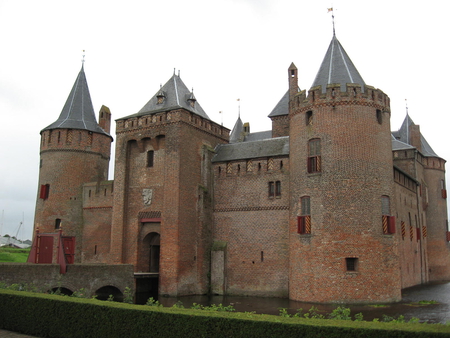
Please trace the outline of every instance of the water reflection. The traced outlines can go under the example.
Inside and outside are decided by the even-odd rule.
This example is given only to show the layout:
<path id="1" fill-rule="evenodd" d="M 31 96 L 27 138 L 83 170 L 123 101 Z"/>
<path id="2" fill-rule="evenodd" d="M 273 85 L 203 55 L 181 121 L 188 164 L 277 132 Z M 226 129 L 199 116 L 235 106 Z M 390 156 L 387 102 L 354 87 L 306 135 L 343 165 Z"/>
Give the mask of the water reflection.
<path id="1" fill-rule="evenodd" d="M 351 308 L 352 317 L 356 314 L 361 312 L 364 316 L 364 320 L 370 321 L 376 318 L 382 318 L 384 315 L 396 318 L 401 315 L 405 316 L 405 320 L 409 320 L 414 317 L 419 318 L 421 322 L 438 323 L 443 323 L 450 322 L 450 282 L 437 283 L 414 287 L 403 290 L 403 299 L 400 303 L 387 304 L 382 307 L 378 306 L 362 305 L 342 305 Z M 303 309 L 303 313 L 307 312 L 312 306 L 316 307 L 325 315 L 329 313 L 339 305 L 335 304 L 320 304 L 299 302 L 286 299 L 274 298 L 252 297 L 222 296 L 182 296 L 184 297 L 170 298 L 160 297 L 159 300 L 165 307 L 170 307 L 179 301 L 183 302 L 184 307 L 189 308 L 195 303 L 207 306 L 214 304 L 233 305 L 237 312 L 254 312 L 262 314 L 266 314 L 279 315 L 279 308 L 287 308 L 290 314 L 295 314 L 298 309 Z M 433 300 L 439 303 L 420 306 L 413 304 L 425 300 Z"/>

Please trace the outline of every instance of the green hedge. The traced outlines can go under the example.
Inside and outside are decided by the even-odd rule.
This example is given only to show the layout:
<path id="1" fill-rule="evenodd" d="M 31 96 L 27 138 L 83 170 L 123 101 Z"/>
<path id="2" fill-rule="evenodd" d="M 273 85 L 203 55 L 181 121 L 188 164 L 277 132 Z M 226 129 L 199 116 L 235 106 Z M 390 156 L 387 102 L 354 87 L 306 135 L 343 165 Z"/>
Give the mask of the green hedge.
<path id="1" fill-rule="evenodd" d="M 450 337 L 450 326 L 434 324 L 362 322 L 297 318 L 288 318 L 250 313 L 213 312 L 189 309 L 155 307 L 68 297 L 8 290 L 0 290 L 0 328 L 37 336 L 62 338 L 69 337 L 109 337 L 131 338 L 138 337 L 249 337 L 346 337 Z"/>

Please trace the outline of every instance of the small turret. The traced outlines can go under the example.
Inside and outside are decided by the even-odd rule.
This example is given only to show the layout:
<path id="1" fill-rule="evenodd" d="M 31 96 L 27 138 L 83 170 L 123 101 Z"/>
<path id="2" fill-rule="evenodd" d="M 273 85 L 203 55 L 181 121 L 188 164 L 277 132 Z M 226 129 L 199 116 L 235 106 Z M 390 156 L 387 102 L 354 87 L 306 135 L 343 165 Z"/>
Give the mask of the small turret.
<path id="1" fill-rule="evenodd" d="M 110 133 L 111 119 L 111 113 L 109 108 L 103 105 L 102 106 L 99 113 L 99 125 L 105 132 L 109 134 Z"/>

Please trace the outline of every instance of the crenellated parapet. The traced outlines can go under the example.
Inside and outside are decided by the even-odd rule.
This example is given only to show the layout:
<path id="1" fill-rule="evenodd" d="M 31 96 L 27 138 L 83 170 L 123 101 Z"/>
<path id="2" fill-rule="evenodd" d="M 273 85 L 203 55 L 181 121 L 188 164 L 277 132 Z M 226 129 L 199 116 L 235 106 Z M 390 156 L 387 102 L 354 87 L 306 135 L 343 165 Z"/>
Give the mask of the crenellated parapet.
<path id="1" fill-rule="evenodd" d="M 109 159 L 110 157 L 110 153 L 111 137 L 106 135 L 93 132 L 88 130 L 68 129 L 51 129 L 42 131 L 41 136 L 41 146 L 40 150 L 41 154 L 46 152 L 63 151 L 74 151 L 92 153 L 100 154 L 102 158 Z"/>
<path id="2" fill-rule="evenodd" d="M 228 141 L 229 137 L 229 129 L 210 120 L 183 109 L 178 109 L 176 110 L 166 111 L 148 114 L 140 116 L 132 116 L 123 119 L 117 120 L 116 127 L 116 131 L 117 135 L 125 133 L 140 132 L 144 130 L 158 129 L 169 124 L 180 123 L 186 123 L 200 130 L 221 138 Z"/>
<path id="3" fill-rule="evenodd" d="M 336 106 L 357 105 L 369 107 L 373 107 L 383 112 L 386 112 L 390 114 L 390 99 L 384 92 L 371 86 L 362 86 L 358 84 L 346 84 L 346 91 L 341 91 L 341 84 L 331 84 L 326 86 L 326 91 L 322 94 L 322 86 L 313 87 L 309 90 L 307 96 L 305 90 L 301 91 L 290 100 L 290 114 L 297 114 L 311 109 L 312 106 L 321 107 L 328 107 L 335 108 Z"/>

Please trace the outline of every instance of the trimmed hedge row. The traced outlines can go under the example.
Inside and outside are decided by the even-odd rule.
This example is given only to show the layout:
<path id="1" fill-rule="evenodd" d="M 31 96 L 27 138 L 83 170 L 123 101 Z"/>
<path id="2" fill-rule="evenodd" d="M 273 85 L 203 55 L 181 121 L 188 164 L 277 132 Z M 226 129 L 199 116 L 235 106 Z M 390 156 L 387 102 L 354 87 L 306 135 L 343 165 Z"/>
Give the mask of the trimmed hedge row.
<path id="1" fill-rule="evenodd" d="M 6 290 L 0 290 L 0 328 L 13 331 L 44 337 L 68 338 L 73 337 L 121 337 L 209 337 L 325 337 L 329 338 L 340 337 L 450 337 L 450 327 L 445 325 L 431 324 L 356 322 L 348 321 L 295 318 L 285 318 L 276 316 L 247 313 L 212 312 L 189 309 L 165 308 L 94 300 Z"/>

